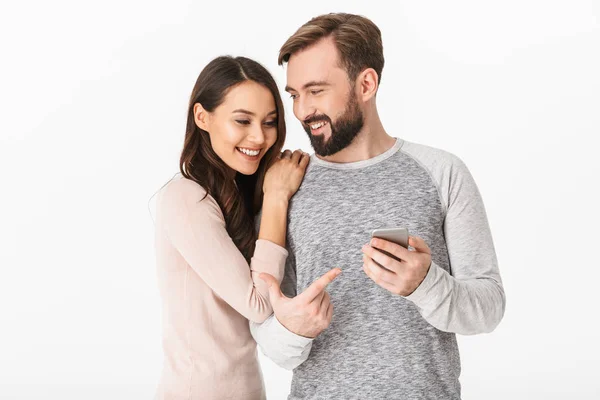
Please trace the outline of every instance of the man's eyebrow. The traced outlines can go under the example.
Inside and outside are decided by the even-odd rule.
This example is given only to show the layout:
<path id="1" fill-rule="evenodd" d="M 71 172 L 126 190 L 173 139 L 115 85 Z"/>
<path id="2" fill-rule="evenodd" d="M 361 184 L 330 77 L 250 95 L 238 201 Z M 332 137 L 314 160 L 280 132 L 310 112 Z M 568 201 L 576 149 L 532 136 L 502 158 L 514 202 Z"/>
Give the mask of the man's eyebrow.
<path id="1" fill-rule="evenodd" d="M 330 84 L 326 81 L 310 81 L 303 85 L 302 89 L 306 89 L 313 86 L 329 86 Z M 296 91 L 297 90 L 289 86 L 286 86 L 285 89 L 286 92 L 292 91 Z"/>

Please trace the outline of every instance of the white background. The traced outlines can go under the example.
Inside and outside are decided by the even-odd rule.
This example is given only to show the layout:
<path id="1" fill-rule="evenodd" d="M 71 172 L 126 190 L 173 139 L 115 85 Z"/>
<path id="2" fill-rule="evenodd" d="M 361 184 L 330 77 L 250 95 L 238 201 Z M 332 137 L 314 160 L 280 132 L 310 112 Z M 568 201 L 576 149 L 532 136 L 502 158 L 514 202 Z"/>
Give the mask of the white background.
<path id="1" fill-rule="evenodd" d="M 0 210 L 0 399 L 151 399 L 161 368 L 160 310 L 153 251 L 153 225 L 147 205 L 154 192 L 176 172 L 184 133 L 188 97 L 200 70 L 215 56 L 226 54 L 250 56 L 267 66 L 283 89 L 286 71 L 276 63 L 279 46 L 310 17 L 330 11 L 354 12 L 369 17 L 382 29 L 386 61 L 377 102 L 384 125 L 391 135 L 452 151 L 467 163 L 483 194 L 497 250 L 508 302 L 504 320 L 493 334 L 461 338 L 463 399 L 600 399 L 599 290 L 599 218 L 600 50 L 599 1 L 414 1 L 393 5 L 373 1 L 285 2 L 119 1 L 89 2 L 37 0 L 0 6 L 0 134 L 1 205 Z M 285 399 L 292 375 L 261 356 L 269 399 Z M 291 112 L 291 100 L 287 99 L 288 147 L 310 150 L 308 139 Z"/>

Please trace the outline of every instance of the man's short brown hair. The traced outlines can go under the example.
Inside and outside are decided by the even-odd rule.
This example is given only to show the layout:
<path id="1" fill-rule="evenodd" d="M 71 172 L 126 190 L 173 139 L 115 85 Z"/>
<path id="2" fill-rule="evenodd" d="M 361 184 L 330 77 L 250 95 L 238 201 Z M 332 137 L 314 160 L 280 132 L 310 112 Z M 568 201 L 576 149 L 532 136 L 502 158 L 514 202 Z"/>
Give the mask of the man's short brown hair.
<path id="1" fill-rule="evenodd" d="M 350 80 L 354 81 L 360 72 L 367 68 L 373 68 L 377 74 L 380 83 L 384 60 L 381 33 L 379 29 L 371 20 L 359 15 L 343 13 L 331 13 L 315 17 L 299 28 L 281 47 L 278 60 L 279 65 L 287 62 L 292 54 L 314 44 L 320 40 L 330 36 L 332 37 L 338 50 L 341 66 L 345 68 Z"/>

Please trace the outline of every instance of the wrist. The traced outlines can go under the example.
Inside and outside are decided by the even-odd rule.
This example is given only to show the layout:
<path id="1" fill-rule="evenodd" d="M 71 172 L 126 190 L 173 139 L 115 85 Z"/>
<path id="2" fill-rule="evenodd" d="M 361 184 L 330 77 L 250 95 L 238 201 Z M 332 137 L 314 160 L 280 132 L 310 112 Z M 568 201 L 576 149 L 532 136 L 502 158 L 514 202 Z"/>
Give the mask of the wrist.
<path id="1" fill-rule="evenodd" d="M 279 323 L 284 329 L 300 338 L 311 340 L 315 339 L 316 338 L 309 335 L 303 334 L 306 332 L 302 332 L 302 329 L 295 329 L 297 328 L 291 325 L 293 324 L 288 323 L 283 319 L 279 318 L 275 313 L 275 317 Z"/>
<path id="2" fill-rule="evenodd" d="M 311 344 L 314 339 L 300 335 L 290 330 L 285 326 L 281 322 L 275 314 L 275 323 L 274 321 L 275 330 L 284 338 L 286 342 L 295 346 L 299 346 L 303 347 Z"/>
<path id="3" fill-rule="evenodd" d="M 265 192 L 263 198 L 263 203 L 266 205 L 275 206 L 279 205 L 287 207 L 290 199 L 290 196 L 286 192 L 280 191 L 272 191 L 268 192 Z"/>

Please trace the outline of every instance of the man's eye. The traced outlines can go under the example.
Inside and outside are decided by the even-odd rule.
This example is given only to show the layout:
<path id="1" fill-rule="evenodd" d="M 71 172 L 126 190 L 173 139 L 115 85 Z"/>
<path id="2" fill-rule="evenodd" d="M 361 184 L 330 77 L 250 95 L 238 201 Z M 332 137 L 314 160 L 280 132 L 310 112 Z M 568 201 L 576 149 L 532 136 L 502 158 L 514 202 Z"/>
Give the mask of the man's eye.
<path id="1" fill-rule="evenodd" d="M 236 120 L 236 122 L 242 125 L 249 125 L 250 123 L 250 121 L 248 120 Z"/>
<path id="2" fill-rule="evenodd" d="M 322 90 L 312 90 L 309 92 L 313 95 L 316 95 L 322 92 Z"/>
<path id="3" fill-rule="evenodd" d="M 290 98 L 295 100 L 297 98 L 297 94 L 290 94 Z"/>

